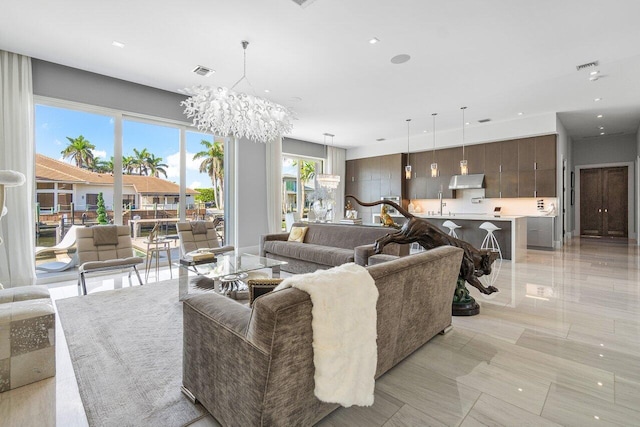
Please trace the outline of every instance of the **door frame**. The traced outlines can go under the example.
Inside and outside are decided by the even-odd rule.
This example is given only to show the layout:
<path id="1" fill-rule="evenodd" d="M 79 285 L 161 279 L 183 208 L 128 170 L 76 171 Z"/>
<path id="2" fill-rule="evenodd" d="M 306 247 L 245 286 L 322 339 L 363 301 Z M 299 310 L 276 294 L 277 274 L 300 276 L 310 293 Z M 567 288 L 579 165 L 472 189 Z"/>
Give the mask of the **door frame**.
<path id="1" fill-rule="evenodd" d="M 575 189 L 574 222 L 575 226 L 574 231 L 579 237 L 581 228 L 580 219 L 580 171 L 584 169 L 595 169 L 613 167 L 622 167 L 626 166 L 628 169 L 628 190 L 628 239 L 637 239 L 637 233 L 635 227 L 635 204 L 634 200 L 635 196 L 635 162 L 616 162 L 614 163 L 610 163 L 583 165 L 575 166 Z"/>

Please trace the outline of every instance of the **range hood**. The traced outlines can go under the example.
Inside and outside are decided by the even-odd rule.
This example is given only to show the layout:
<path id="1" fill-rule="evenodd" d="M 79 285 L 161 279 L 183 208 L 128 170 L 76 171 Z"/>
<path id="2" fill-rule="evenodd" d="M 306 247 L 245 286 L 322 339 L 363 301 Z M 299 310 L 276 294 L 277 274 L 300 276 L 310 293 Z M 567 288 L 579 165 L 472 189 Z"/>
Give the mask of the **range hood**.
<path id="1" fill-rule="evenodd" d="M 459 190 L 462 189 L 478 189 L 485 188 L 484 179 L 485 178 L 484 174 L 472 174 L 468 175 L 454 175 L 451 179 L 449 185 L 449 189 Z"/>

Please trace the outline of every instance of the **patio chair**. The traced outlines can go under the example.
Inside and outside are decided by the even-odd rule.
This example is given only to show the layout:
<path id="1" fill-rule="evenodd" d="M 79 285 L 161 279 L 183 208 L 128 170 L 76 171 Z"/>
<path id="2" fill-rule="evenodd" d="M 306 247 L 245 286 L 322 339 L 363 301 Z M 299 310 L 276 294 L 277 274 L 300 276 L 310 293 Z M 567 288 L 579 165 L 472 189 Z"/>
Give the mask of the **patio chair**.
<path id="1" fill-rule="evenodd" d="M 142 258 L 134 256 L 129 226 L 111 226 L 97 226 L 77 229 L 77 252 L 79 268 L 78 286 L 82 289 L 82 294 L 87 295 L 85 279 L 87 273 L 112 270 L 120 270 L 129 269 L 129 277 L 131 277 L 131 268 L 136 272 L 140 285 L 144 285 L 136 266 L 144 262 Z"/>
<path id="2" fill-rule="evenodd" d="M 76 245 L 77 232 L 78 228 L 85 228 L 84 225 L 72 225 L 69 229 L 64 237 L 57 245 L 49 247 L 35 247 L 35 257 L 50 252 L 64 251 L 69 249 Z"/>
<path id="3" fill-rule="evenodd" d="M 215 222 L 203 221 L 193 221 L 191 222 L 177 223 L 176 228 L 178 233 L 180 244 L 180 250 L 181 256 L 193 251 L 200 249 L 211 249 L 211 252 L 218 254 L 235 250 L 234 246 L 221 246 L 216 230 Z"/>

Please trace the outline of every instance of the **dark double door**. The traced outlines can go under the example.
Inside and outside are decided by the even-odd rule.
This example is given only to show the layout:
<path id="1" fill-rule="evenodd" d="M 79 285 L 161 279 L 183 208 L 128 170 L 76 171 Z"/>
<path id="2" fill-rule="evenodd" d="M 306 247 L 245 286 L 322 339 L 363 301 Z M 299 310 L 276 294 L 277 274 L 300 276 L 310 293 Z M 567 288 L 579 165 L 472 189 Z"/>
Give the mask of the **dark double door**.
<path id="1" fill-rule="evenodd" d="M 607 237 L 628 237 L 628 167 L 617 167 L 586 169 L 580 170 L 580 231 L 582 236 Z"/>

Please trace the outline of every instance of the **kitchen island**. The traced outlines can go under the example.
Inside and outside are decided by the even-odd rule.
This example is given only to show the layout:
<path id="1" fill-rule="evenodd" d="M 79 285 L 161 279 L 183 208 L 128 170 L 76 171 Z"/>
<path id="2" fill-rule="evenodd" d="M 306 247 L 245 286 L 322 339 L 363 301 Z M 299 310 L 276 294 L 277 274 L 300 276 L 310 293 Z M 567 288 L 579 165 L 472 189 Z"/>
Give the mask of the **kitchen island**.
<path id="1" fill-rule="evenodd" d="M 491 222 L 502 230 L 493 232 L 500 246 L 504 259 L 516 262 L 524 260 L 527 249 L 527 217 L 516 215 L 502 215 L 498 217 L 488 214 L 467 214 L 433 215 L 422 213 L 414 213 L 413 215 L 420 218 L 424 218 L 448 234 L 449 230 L 441 225 L 448 220 L 452 221 L 461 227 L 456 230 L 459 239 L 466 241 L 475 247 L 479 249 L 487 231 L 478 228 L 485 221 Z M 404 216 L 393 213 L 392 218 L 400 224 L 405 220 Z M 374 223 L 379 222 L 379 214 L 373 214 Z"/>

